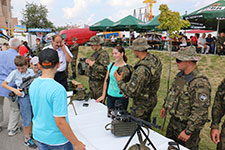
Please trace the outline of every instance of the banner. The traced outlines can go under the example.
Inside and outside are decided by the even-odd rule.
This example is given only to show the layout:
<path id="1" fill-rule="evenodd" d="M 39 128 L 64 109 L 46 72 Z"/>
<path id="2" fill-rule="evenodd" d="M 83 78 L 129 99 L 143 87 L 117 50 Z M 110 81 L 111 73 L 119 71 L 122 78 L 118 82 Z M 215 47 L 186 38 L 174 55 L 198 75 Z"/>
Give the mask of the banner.
<path id="1" fill-rule="evenodd" d="M 21 25 L 17 25 L 15 26 L 14 24 L 14 32 L 18 33 L 22 33 L 26 32 L 26 26 Z"/>

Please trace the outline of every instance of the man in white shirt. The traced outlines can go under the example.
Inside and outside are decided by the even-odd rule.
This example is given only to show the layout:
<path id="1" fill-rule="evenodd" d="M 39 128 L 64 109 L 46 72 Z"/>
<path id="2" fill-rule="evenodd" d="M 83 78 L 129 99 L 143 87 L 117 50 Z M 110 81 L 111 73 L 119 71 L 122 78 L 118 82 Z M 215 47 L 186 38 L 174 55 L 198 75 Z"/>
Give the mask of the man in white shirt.
<path id="1" fill-rule="evenodd" d="M 202 37 L 198 38 L 198 46 L 201 47 L 201 53 L 204 54 L 202 53 L 207 54 L 208 53 L 210 48 L 207 44 L 206 40 L 205 36 L 206 38 L 206 34 L 204 33 L 203 32 Z"/>
<path id="2" fill-rule="evenodd" d="M 61 35 L 57 34 L 53 36 L 52 40 L 52 44 L 44 48 L 44 49 L 48 48 L 52 48 L 57 51 L 59 58 L 60 64 L 59 68 L 58 68 L 54 78 L 55 80 L 65 87 L 66 90 L 68 90 L 67 80 L 67 76 L 66 72 L 67 62 L 71 63 L 73 55 L 72 54 L 68 48 L 63 42 Z"/>

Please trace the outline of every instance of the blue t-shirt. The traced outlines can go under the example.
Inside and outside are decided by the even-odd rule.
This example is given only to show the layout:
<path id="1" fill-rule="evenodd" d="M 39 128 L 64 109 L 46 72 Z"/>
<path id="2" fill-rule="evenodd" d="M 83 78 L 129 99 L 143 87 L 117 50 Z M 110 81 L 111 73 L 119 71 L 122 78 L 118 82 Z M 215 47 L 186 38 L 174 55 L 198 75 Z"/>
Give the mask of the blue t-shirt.
<path id="1" fill-rule="evenodd" d="M 123 94 L 120 94 L 120 90 L 118 86 L 117 82 L 114 76 L 115 71 L 119 68 L 118 67 L 114 65 L 113 66 L 111 69 L 111 71 L 110 69 L 110 68 L 112 64 L 111 62 L 108 66 L 108 71 L 109 69 L 110 71 L 109 74 L 110 80 L 108 87 L 107 94 L 114 97 L 123 97 Z"/>
<path id="2" fill-rule="evenodd" d="M 67 116 L 68 115 L 67 106 L 67 94 L 65 88 L 60 84 L 54 80 L 49 78 L 44 78 L 38 77 L 40 78 L 35 79 L 30 86 L 29 90 L 29 94 L 33 112 L 33 135 L 34 139 L 45 144 L 52 145 L 61 145 L 67 143 L 68 141 L 56 125 L 54 117 L 66 117 L 67 122 L 69 123 Z"/>

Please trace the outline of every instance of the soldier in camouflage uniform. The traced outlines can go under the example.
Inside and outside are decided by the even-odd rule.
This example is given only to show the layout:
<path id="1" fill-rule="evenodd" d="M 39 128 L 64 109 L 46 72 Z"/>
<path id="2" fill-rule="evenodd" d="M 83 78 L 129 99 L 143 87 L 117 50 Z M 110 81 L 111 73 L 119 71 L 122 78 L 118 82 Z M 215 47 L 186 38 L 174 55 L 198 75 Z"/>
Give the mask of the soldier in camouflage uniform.
<path id="1" fill-rule="evenodd" d="M 70 49 L 71 53 L 72 51 L 73 56 L 72 63 L 71 62 L 72 74 L 72 78 L 75 79 L 76 77 L 76 66 L 78 53 L 79 49 L 79 45 L 76 41 L 78 40 L 76 39 L 78 38 L 74 37 L 73 37 L 72 41 L 73 39 L 73 44 Z"/>
<path id="2" fill-rule="evenodd" d="M 44 45 L 38 37 L 36 40 L 36 56 L 38 56 L 40 52 L 41 52 L 44 47 Z"/>
<path id="3" fill-rule="evenodd" d="M 85 61 L 88 65 L 88 67 L 85 73 L 89 78 L 90 97 L 94 99 L 95 99 L 99 98 L 102 94 L 103 84 L 104 84 L 104 80 L 107 70 L 107 66 L 109 63 L 109 55 L 106 51 L 102 49 L 101 44 L 103 44 L 104 40 L 103 42 L 98 36 L 95 36 L 91 37 L 89 42 L 87 43 L 91 45 L 91 47 L 95 52 L 92 54 L 90 58 L 85 60 Z"/>
<path id="4" fill-rule="evenodd" d="M 224 32 L 221 32 L 221 33 L 217 40 L 216 41 L 216 48 L 218 55 L 225 55 L 225 36 Z"/>
<path id="5" fill-rule="evenodd" d="M 160 112 L 160 117 L 165 117 L 166 111 L 170 113 L 171 117 L 169 124 L 167 128 L 166 137 L 170 138 L 181 144 L 186 147 L 192 150 L 198 150 L 198 146 L 200 141 L 199 135 L 201 130 L 208 119 L 208 107 L 210 106 L 211 96 L 211 87 L 207 77 L 201 74 L 198 69 L 196 63 L 200 58 L 196 56 L 196 48 L 193 46 L 189 46 L 191 47 L 181 48 L 175 55 L 178 68 L 180 71 L 176 76 L 171 88 L 165 100 L 162 108 Z"/>
<path id="6" fill-rule="evenodd" d="M 219 123 L 221 122 L 221 118 L 224 116 L 225 112 L 225 77 L 224 79 L 219 86 L 216 93 L 212 110 L 212 115 L 211 132 L 211 137 L 212 141 L 216 144 L 218 144 L 217 147 L 218 150 L 224 150 L 225 148 L 225 120 L 223 123 L 221 133 L 220 135 L 219 128 Z"/>
<path id="7" fill-rule="evenodd" d="M 159 88 L 160 84 L 160 77 L 162 69 L 162 65 L 160 59 L 154 55 L 150 53 L 147 52 L 147 50 L 150 46 L 147 44 L 147 40 L 143 38 L 139 38 L 135 40 L 134 39 L 132 46 L 130 47 L 133 51 L 136 57 L 140 59 L 135 65 L 130 79 L 129 82 L 125 83 L 122 79 L 122 75 L 119 75 L 117 71 L 114 74 L 115 77 L 117 81 L 119 87 L 122 93 L 127 96 L 133 98 L 133 106 L 132 106 L 135 111 L 135 116 L 142 119 L 146 121 L 150 121 L 151 115 L 152 112 L 157 103 L 157 92 Z"/>

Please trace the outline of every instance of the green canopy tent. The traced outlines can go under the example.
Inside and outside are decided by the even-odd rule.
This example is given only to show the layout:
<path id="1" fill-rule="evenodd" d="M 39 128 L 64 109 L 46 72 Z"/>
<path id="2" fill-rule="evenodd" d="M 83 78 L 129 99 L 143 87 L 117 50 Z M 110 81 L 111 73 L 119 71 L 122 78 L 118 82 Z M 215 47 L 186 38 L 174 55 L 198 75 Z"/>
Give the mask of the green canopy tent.
<path id="1" fill-rule="evenodd" d="M 89 27 L 90 30 L 93 31 L 109 31 L 109 29 L 114 23 L 114 22 L 107 18 L 104 19 L 96 23 Z"/>
<path id="2" fill-rule="evenodd" d="M 159 26 L 159 24 L 160 24 L 158 20 L 159 16 L 158 14 L 157 16 L 153 18 L 149 21 L 142 25 L 142 29 L 145 30 L 160 30 L 156 27 Z"/>
<path id="3" fill-rule="evenodd" d="M 115 31 L 137 31 L 137 32 L 141 29 L 143 24 L 145 24 L 142 21 L 130 15 L 127 16 L 113 24 L 110 28 L 110 30 Z"/>
<path id="4" fill-rule="evenodd" d="M 207 6 L 193 12 L 187 15 L 184 15 L 184 19 L 185 19 L 189 20 L 191 24 L 191 28 L 199 28 L 213 30 L 217 30 L 218 32 L 222 30 L 225 30 L 225 2 L 224 0 L 220 0 L 218 1 L 213 3 Z M 220 30 L 220 26 L 222 27 Z M 215 23 L 216 22 L 218 23 Z"/>

